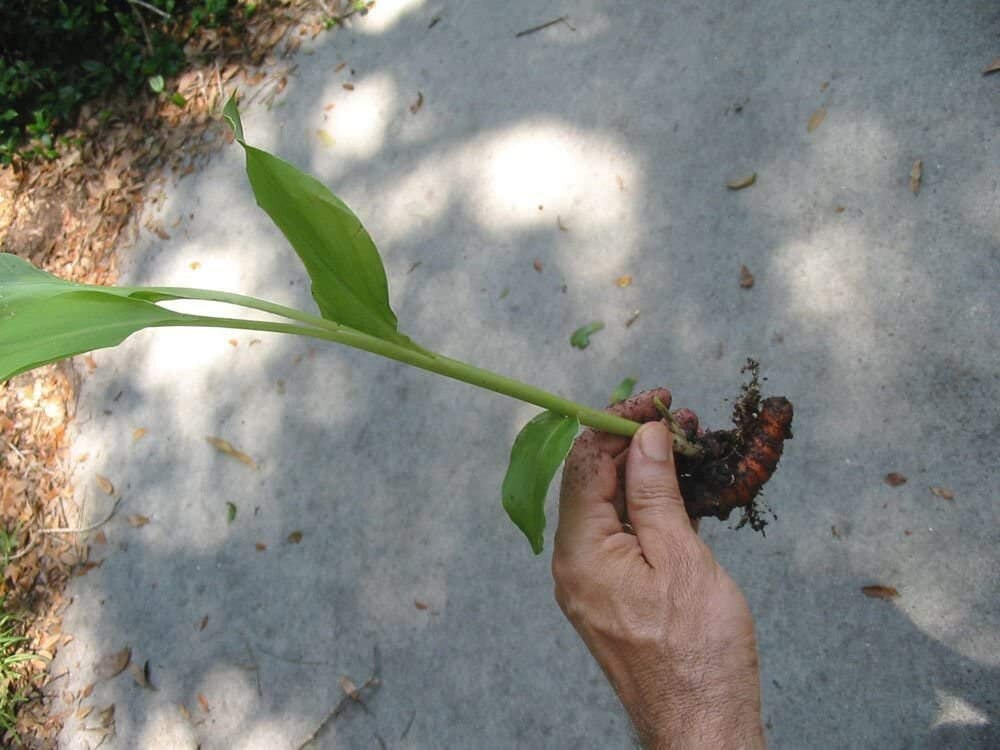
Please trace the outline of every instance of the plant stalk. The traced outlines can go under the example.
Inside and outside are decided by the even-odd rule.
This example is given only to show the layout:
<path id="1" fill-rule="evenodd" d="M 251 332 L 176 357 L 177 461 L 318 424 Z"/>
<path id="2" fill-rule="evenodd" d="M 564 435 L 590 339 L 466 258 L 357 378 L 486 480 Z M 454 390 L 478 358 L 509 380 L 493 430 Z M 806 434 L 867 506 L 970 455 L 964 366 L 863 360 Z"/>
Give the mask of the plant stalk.
<path id="1" fill-rule="evenodd" d="M 168 287 L 154 287 L 141 290 L 162 293 L 181 298 L 221 302 L 257 310 L 296 321 L 305 325 L 205 316 L 191 316 L 191 326 L 232 328 L 294 334 L 340 343 L 439 374 L 539 406 L 556 413 L 577 418 L 581 424 L 603 432 L 632 437 L 639 428 L 639 423 L 582 405 L 509 377 L 417 347 L 412 349 L 299 310 L 245 295 L 201 289 Z M 690 442 L 671 419 L 675 449 L 685 455 L 697 455 L 701 449 Z"/>

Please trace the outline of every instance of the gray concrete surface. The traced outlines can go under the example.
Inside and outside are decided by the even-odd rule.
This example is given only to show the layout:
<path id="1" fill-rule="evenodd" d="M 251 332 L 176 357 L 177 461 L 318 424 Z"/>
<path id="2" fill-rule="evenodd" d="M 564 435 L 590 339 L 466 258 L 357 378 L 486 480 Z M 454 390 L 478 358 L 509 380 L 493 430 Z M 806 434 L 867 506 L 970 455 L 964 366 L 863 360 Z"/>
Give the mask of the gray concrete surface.
<path id="1" fill-rule="evenodd" d="M 666 384 L 710 424 L 724 423 L 747 356 L 762 360 L 771 390 L 796 403 L 795 437 L 766 496 L 778 516 L 765 537 L 707 521 L 703 534 L 745 590 L 759 623 L 767 733 L 775 748 L 982 748 L 1000 746 L 1000 613 L 997 510 L 998 368 L 997 299 L 1000 238 L 1000 79 L 979 72 L 1000 50 L 1000 7 L 994 2 L 562 2 L 380 2 L 367 19 L 305 45 L 279 107 L 246 111 L 247 138 L 316 173 L 360 213 L 384 254 L 396 311 L 406 332 L 428 346 L 599 406 L 627 374 L 646 387 Z M 91 484 L 95 472 L 111 478 L 124 499 L 92 555 L 104 565 L 73 582 L 65 626 L 76 638 L 58 656 L 66 691 L 85 687 L 102 655 L 130 645 L 138 662 L 148 661 L 156 692 L 140 689 L 127 673 L 96 685 L 85 705 L 117 705 L 115 748 L 294 748 L 304 741 L 341 697 L 340 677 L 364 681 L 380 649 L 382 686 L 364 711 L 354 705 L 330 724 L 317 746 L 333 748 L 625 748 L 632 742 L 616 699 L 552 600 L 547 550 L 536 559 L 500 509 L 499 488 L 512 438 L 534 409 L 354 351 L 247 333 L 159 331 L 137 335 L 118 350 L 99 353 L 82 392 L 77 447 L 90 522 L 106 514 L 109 503 Z M 282 239 L 253 204 L 237 147 L 229 147 L 200 172 L 171 186 L 149 214 L 173 234 L 123 251 L 130 282 L 222 287 L 312 309 L 304 276 Z M 256 471 L 209 448 L 203 436 L 222 436 L 260 463 Z M 595 318 L 608 323 L 585 352 L 568 346 L 570 331 Z M 67 749 L 97 744 L 71 717 L 62 736 Z M 902 595 L 892 602 L 865 598 L 865 584 L 895 585 Z M 515 32 L 563 15 L 570 21 L 519 39 Z M 755 171 L 757 184 L 741 192 L 726 191 L 725 182 Z M 919 196 L 907 184 L 916 158 L 925 166 Z M 757 277 L 750 291 L 737 286 L 742 263 Z M 811 134 L 805 124 L 820 106 L 829 114 Z M 882 480 L 892 470 L 910 479 L 895 489 Z M 950 503 L 930 493 L 933 485 L 955 491 Z M 152 519 L 141 529 L 127 524 L 132 513 Z M 238 506 L 237 520 L 227 525 L 226 502 Z"/>

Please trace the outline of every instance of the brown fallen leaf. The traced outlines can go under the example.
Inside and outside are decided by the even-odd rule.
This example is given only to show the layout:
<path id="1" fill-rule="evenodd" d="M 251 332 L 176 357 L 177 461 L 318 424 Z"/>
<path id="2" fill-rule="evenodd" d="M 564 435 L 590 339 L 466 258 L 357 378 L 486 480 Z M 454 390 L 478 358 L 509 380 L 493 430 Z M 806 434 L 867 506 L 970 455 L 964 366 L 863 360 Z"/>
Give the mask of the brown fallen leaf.
<path id="1" fill-rule="evenodd" d="M 540 259 L 535 259 L 533 262 L 533 267 L 536 272 L 541 273 L 544 269 L 544 265 Z"/>
<path id="2" fill-rule="evenodd" d="M 89 697 L 92 693 L 96 683 L 91 683 L 86 686 L 80 691 L 80 700 L 85 699 Z"/>
<path id="3" fill-rule="evenodd" d="M 415 101 L 410 105 L 409 109 L 412 114 L 416 114 L 421 108 L 424 102 L 424 98 L 422 92 L 418 91 L 417 97 Z"/>
<path id="4" fill-rule="evenodd" d="M 835 213 L 843 213 L 846 209 L 846 207 L 842 206 L 836 206 L 834 210 L 835 210 Z"/>
<path id="5" fill-rule="evenodd" d="M 184 719 L 190 722 L 192 719 L 190 712 L 184 704 L 178 704 L 178 708 L 179 712 Z"/>
<path id="6" fill-rule="evenodd" d="M 210 436 L 206 436 L 206 441 L 211 445 L 221 452 L 237 459 L 243 463 L 255 469 L 257 468 L 256 462 L 247 454 L 237 449 L 229 442 L 221 438 Z"/>
<path id="7" fill-rule="evenodd" d="M 731 190 L 741 190 L 754 184 L 756 180 L 757 174 L 753 173 L 747 176 L 732 180 L 726 183 L 727 188 Z"/>
<path id="8" fill-rule="evenodd" d="M 840 539 L 841 537 L 839 531 L 835 525 L 831 525 L 831 535 L 835 538 Z"/>
<path id="9" fill-rule="evenodd" d="M 640 317 L 640 310 L 636 309 L 632 313 L 626 321 L 624 326 L 627 328 L 631 327 Z"/>
<path id="10" fill-rule="evenodd" d="M 148 524 L 150 521 L 149 517 L 141 514 L 128 515 L 127 519 L 128 523 L 134 528 L 140 528 Z"/>
<path id="11" fill-rule="evenodd" d="M 334 72 L 338 72 L 344 69 L 347 65 L 346 61 L 342 61 L 335 67 Z"/>
<path id="12" fill-rule="evenodd" d="M 75 714 L 77 719 L 82 721 L 84 719 L 91 713 L 94 707 L 91 705 L 89 706 L 80 706 L 77 710 Z"/>
<path id="13" fill-rule="evenodd" d="M 147 433 L 147 428 L 137 428 L 133 430 L 132 437 L 134 442 L 139 440 L 143 438 Z"/>
<path id="14" fill-rule="evenodd" d="M 109 727 L 114 723 L 115 709 L 115 704 L 111 704 L 99 712 L 98 719 L 101 727 Z"/>
<path id="15" fill-rule="evenodd" d="M 197 699 L 199 704 L 201 708 L 204 713 L 210 713 L 210 706 L 208 701 L 206 697 L 201 693 L 197 693 Z"/>
<path id="16" fill-rule="evenodd" d="M 114 487 L 111 481 L 103 475 L 97 474 L 95 477 L 95 481 L 100 489 L 107 495 L 114 495 Z"/>
<path id="17" fill-rule="evenodd" d="M 196 261 L 189 263 L 189 267 L 193 270 L 197 270 L 201 267 L 201 263 L 197 261 Z"/>
<path id="18" fill-rule="evenodd" d="M 985 75 L 993 73 L 1000 72 L 1000 57 L 998 57 L 993 59 L 993 61 L 981 72 Z"/>
<path id="19" fill-rule="evenodd" d="M 267 544 L 261 542 L 257 542 L 256 544 L 255 542 L 255 549 L 258 551 L 262 552 L 267 550 Z"/>
<path id="20" fill-rule="evenodd" d="M 949 489 L 942 487 L 931 487 L 930 490 L 933 494 L 945 500 L 949 501 L 953 501 L 955 496 L 953 491 Z"/>
<path id="21" fill-rule="evenodd" d="M 625 288 L 631 285 L 633 279 L 631 275 L 622 275 L 617 278 L 615 282 L 619 288 Z"/>
<path id="22" fill-rule="evenodd" d="M 891 472 L 886 475 L 884 479 L 886 483 L 893 487 L 901 486 L 907 482 L 907 477 L 896 472 Z"/>
<path id="23" fill-rule="evenodd" d="M 114 677 L 126 669 L 131 659 L 131 650 L 129 646 L 120 651 L 109 654 L 101 658 L 95 666 L 94 669 L 95 676 L 100 680 L 106 680 Z"/>
<path id="24" fill-rule="evenodd" d="M 875 598 L 887 600 L 899 597 L 900 595 L 897 589 L 891 586 L 877 585 L 862 586 L 862 592 L 867 596 L 871 598 Z"/>
<path id="25" fill-rule="evenodd" d="M 331 103 L 326 105 L 323 109 L 325 110 L 323 111 L 328 111 L 336 107 L 335 103 Z"/>
<path id="26" fill-rule="evenodd" d="M 346 83 L 342 84 L 343 89 L 350 91 L 353 91 L 355 88 L 354 84 L 349 83 Z"/>
<path id="27" fill-rule="evenodd" d="M 749 270 L 746 265 L 742 265 L 740 271 L 739 286 L 744 289 L 749 289 L 753 287 L 755 280 L 754 276 Z"/>
<path id="28" fill-rule="evenodd" d="M 339 683 L 344 693 L 354 700 L 359 700 L 360 698 L 359 690 L 353 681 L 349 677 L 343 676 L 339 679 Z"/>
<path id="29" fill-rule="evenodd" d="M 98 366 L 92 354 L 88 354 L 83 357 L 89 373 L 91 373 L 96 370 Z"/>
<path id="30" fill-rule="evenodd" d="M 149 675 L 149 661 L 147 660 L 142 667 L 135 663 L 130 663 L 128 668 L 131 675 L 138 686 L 144 689 L 155 689 L 150 682 Z"/>
<path id="31" fill-rule="evenodd" d="M 294 531 L 287 536 L 287 542 L 291 544 L 297 544 L 302 541 L 303 533 L 300 531 Z"/>
<path id="32" fill-rule="evenodd" d="M 811 133 L 821 125 L 827 115 L 827 111 L 825 107 L 819 107 L 811 116 L 807 124 L 807 132 Z"/>
<path id="33" fill-rule="evenodd" d="M 909 182 L 911 191 L 914 195 L 918 194 L 921 186 L 922 176 L 922 160 L 918 159 L 914 163 L 910 173 L 910 180 Z"/>
<path id="34" fill-rule="evenodd" d="M 206 628 L 209 621 L 210 617 L 209 615 L 205 615 L 198 623 L 198 630 L 202 631 Z"/>
<path id="35" fill-rule="evenodd" d="M 238 347 L 239 343 L 237 339 L 229 339 L 228 342 L 231 346 L 235 348 Z"/>
<path id="36" fill-rule="evenodd" d="M 107 538 L 105 533 L 102 529 L 95 534 L 93 538 L 93 542 L 98 545 L 102 545 L 107 544 Z"/>
<path id="37" fill-rule="evenodd" d="M 414 606 L 419 610 L 426 610 L 430 607 L 428 604 L 420 600 L 414 600 Z"/>

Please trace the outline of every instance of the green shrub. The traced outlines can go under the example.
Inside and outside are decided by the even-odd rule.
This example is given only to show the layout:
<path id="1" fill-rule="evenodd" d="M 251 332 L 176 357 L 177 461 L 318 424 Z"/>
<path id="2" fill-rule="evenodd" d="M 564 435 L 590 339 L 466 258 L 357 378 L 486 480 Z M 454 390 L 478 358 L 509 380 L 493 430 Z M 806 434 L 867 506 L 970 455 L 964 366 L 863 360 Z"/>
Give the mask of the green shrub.
<path id="1" fill-rule="evenodd" d="M 142 89 L 149 77 L 174 75 L 184 66 L 183 44 L 198 28 L 215 26 L 227 20 L 232 0 L 1 0 L 0 11 L 0 161 L 8 164 L 13 156 L 54 156 L 58 132 L 70 124 L 81 103 L 122 86 L 133 95 Z"/>

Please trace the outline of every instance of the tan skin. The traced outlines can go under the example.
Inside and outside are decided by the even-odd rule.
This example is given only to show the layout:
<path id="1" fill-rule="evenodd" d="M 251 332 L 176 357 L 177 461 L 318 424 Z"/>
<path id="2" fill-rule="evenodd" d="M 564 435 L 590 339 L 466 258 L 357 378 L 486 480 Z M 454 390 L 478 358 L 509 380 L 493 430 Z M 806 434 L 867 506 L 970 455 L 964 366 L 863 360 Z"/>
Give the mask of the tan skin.
<path id="1" fill-rule="evenodd" d="M 669 431 L 661 422 L 652 397 L 657 396 L 669 407 L 671 397 L 668 390 L 657 388 L 608 410 L 643 424 L 634 439 L 586 430 L 577 440 L 565 463 L 552 565 L 556 600 L 608 677 L 626 709 L 644 747 L 652 750 L 710 748 L 765 748 L 760 716 L 759 663 L 752 616 L 742 592 L 697 534 L 697 523 L 688 519 L 679 490 Z M 628 523 L 621 521 L 626 507 Z"/>

